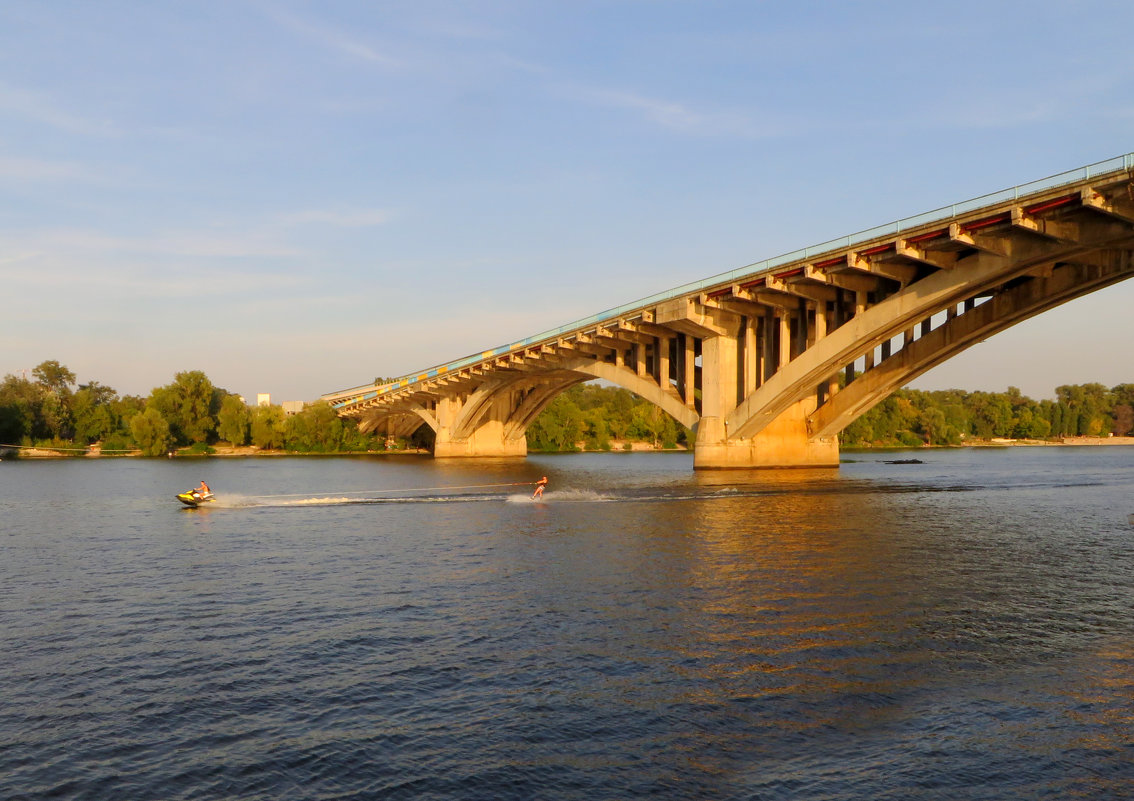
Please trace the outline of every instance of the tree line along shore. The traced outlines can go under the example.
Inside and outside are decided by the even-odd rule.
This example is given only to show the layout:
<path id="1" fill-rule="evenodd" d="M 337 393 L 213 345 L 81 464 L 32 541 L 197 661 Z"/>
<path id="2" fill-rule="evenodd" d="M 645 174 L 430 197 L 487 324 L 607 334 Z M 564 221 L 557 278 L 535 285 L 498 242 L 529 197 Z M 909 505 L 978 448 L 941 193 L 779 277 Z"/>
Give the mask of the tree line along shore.
<path id="1" fill-rule="evenodd" d="M 339 418 L 327 403 L 317 401 L 290 415 L 277 405 L 250 407 L 237 395 L 215 386 L 202 371 L 179 371 L 169 384 L 154 388 L 147 397 L 123 395 L 96 381 L 79 385 L 74 373 L 57 361 L 45 361 L 32 370 L 32 378 L 7 375 L 0 384 L 0 447 L 31 455 L 112 455 L 334 453 L 412 452 L 430 449 L 432 433 L 425 425 L 409 440 L 359 432 L 356 426 Z M 851 424 L 839 436 L 844 448 L 950 446 L 1021 441 L 1044 443 L 1124 442 L 1134 430 L 1134 382 L 1112 387 L 1091 383 L 1056 387 L 1055 398 L 1035 401 L 1011 386 L 1006 392 L 898 390 Z M 690 448 L 695 435 L 654 405 L 621 388 L 582 383 L 558 395 L 527 429 L 527 445 L 530 452 L 553 452 Z"/>

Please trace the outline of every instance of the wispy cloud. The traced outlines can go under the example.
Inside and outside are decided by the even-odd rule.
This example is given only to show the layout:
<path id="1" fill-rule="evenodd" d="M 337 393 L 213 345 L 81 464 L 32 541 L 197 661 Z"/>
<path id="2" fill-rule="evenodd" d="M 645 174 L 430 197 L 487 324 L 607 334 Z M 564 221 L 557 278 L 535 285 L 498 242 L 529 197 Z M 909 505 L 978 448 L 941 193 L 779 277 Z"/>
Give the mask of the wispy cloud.
<path id="1" fill-rule="evenodd" d="M 143 298 L 169 298 L 184 292 L 187 282 L 215 288 L 217 302 L 254 297 L 263 299 L 271 295 L 274 304 L 282 297 L 291 297 L 298 291 L 305 297 L 310 277 L 275 270 L 267 284 L 263 272 L 255 269 L 234 269 L 229 265 L 217 265 L 206 262 L 193 263 L 190 276 L 183 265 L 165 262 L 151 255 L 87 254 L 50 250 L 26 254 L 0 263 L 0 274 L 8 286 L 22 292 L 51 297 L 60 308 L 69 302 L 81 308 L 93 297 L 111 296 L 124 303 Z M 18 263 L 19 269 L 6 269 Z"/>
<path id="2" fill-rule="evenodd" d="M 270 3 L 259 3 L 261 9 L 276 23 L 328 49 L 342 53 L 352 58 L 388 67 L 398 67 L 403 65 L 400 60 L 347 33 L 299 16 Z"/>
<path id="3" fill-rule="evenodd" d="M 86 181 L 101 181 L 106 177 L 80 163 L 43 160 L 31 158 L 14 158 L 0 157 L 0 179 L 29 182 Z"/>
<path id="4" fill-rule="evenodd" d="M 563 88 L 566 93 L 592 105 L 635 113 L 654 125 L 681 133 L 700 136 L 724 136 L 750 138 L 766 138 L 786 135 L 792 128 L 791 123 L 781 117 L 761 116 L 749 109 L 702 109 L 677 101 L 647 96 L 627 91 L 571 85 Z"/>
<path id="5" fill-rule="evenodd" d="M 9 115 L 36 122 L 64 131 L 77 134 L 91 136 L 112 137 L 120 134 L 119 128 L 112 121 L 93 119 L 74 114 L 62 108 L 52 99 L 42 94 L 22 89 L 0 82 L 0 116 Z"/>
<path id="6" fill-rule="evenodd" d="M 323 224 L 341 227 L 368 227 L 382 225 L 390 221 L 390 213 L 382 209 L 351 209 L 345 210 L 313 209 L 284 215 L 283 220 L 284 224 Z"/>
<path id="7" fill-rule="evenodd" d="M 210 229 L 178 231 L 136 236 L 120 236 L 83 228 L 54 228 L 22 233 L 18 236 L 11 236 L 0 239 L 0 248 L 20 252 L 90 256 L 114 255 L 177 258 L 181 257 L 222 258 L 266 257 L 285 258 L 306 256 L 304 251 L 282 242 L 273 234 L 260 232 L 230 233 Z"/>
<path id="8" fill-rule="evenodd" d="M 31 260 L 38 257 L 43 254 L 38 251 L 34 251 L 4 256 L 0 256 L 0 268 L 10 264 L 14 264 Z"/>

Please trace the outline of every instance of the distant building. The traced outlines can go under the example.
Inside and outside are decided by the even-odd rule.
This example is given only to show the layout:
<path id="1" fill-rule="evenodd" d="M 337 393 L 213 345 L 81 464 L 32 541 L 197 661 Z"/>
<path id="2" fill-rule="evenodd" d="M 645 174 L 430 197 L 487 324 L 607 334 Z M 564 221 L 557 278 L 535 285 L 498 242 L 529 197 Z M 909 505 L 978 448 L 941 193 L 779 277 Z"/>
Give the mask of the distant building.
<path id="1" fill-rule="evenodd" d="M 285 401 L 280 404 L 286 416 L 287 415 L 293 415 L 302 412 L 306 405 L 306 402 L 302 401 Z"/>
<path id="2" fill-rule="evenodd" d="M 271 398 L 270 393 L 258 393 L 257 396 L 257 406 L 271 406 Z"/>

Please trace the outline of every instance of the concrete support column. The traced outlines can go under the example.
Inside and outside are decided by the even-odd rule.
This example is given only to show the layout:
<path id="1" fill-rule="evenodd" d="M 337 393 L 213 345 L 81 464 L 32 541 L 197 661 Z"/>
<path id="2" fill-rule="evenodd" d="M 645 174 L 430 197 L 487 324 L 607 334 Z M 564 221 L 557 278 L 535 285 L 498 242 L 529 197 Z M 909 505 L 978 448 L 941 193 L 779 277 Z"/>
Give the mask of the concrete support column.
<path id="1" fill-rule="evenodd" d="M 809 341 L 809 345 L 813 345 L 827 335 L 827 326 L 828 320 L 826 306 L 826 302 L 818 302 L 815 307 L 815 321 L 811 339 Z"/>
<path id="2" fill-rule="evenodd" d="M 802 299 L 800 299 L 797 315 L 798 325 L 798 334 L 793 357 L 799 356 L 814 343 L 814 332 L 811 323 L 811 312 L 813 304 Z"/>
<path id="3" fill-rule="evenodd" d="M 695 338 L 689 335 L 684 335 L 683 373 L 683 384 L 684 394 L 683 399 L 687 408 L 695 409 L 695 383 L 696 367 Z"/>
<path id="4" fill-rule="evenodd" d="M 761 364 L 758 335 L 757 331 L 759 324 L 759 319 L 753 316 L 748 316 L 745 321 L 743 346 L 744 360 L 743 376 L 744 374 L 743 395 L 748 396 L 758 387 Z"/>
<path id="5" fill-rule="evenodd" d="M 707 449 L 715 452 L 722 449 L 727 451 L 729 447 L 727 430 L 724 421 L 729 412 L 735 408 L 738 346 L 737 338 L 729 335 L 719 335 L 702 339 L 702 396 L 701 417 L 698 424 L 695 448 L 695 468 L 698 456 Z"/>
<path id="6" fill-rule="evenodd" d="M 769 308 L 764 315 L 762 326 L 763 342 L 762 355 L 763 367 L 761 383 L 766 382 L 774 374 L 776 367 L 775 333 L 778 329 L 778 321 L 775 316 L 773 310 Z"/>
<path id="7" fill-rule="evenodd" d="M 786 310 L 779 313 L 779 330 L 780 336 L 778 370 L 784 367 L 791 361 L 791 315 Z"/>
<path id="8" fill-rule="evenodd" d="M 717 417 L 722 418 L 735 409 L 737 390 L 737 338 L 730 336 L 716 336 L 705 338 L 702 342 L 702 425 L 705 417 Z"/>
<path id="9" fill-rule="evenodd" d="M 671 337 L 657 337 L 656 353 L 657 357 L 656 361 L 658 370 L 657 381 L 663 390 L 668 390 L 672 387 L 670 376 L 671 369 L 670 364 L 670 349 Z"/>

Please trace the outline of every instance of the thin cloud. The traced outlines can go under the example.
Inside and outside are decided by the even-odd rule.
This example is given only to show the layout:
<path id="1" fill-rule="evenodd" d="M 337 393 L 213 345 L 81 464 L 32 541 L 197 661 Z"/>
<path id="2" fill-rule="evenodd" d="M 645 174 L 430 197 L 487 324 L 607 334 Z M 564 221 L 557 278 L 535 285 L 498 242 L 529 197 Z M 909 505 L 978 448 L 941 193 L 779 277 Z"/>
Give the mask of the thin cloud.
<path id="1" fill-rule="evenodd" d="M 0 83 L 0 115 L 9 115 L 44 124 L 50 127 L 76 134 L 91 136 L 112 137 L 120 134 L 118 127 L 108 120 L 96 120 L 76 115 L 64 110 L 49 98 L 43 95 Z"/>
<path id="2" fill-rule="evenodd" d="M 774 120 L 769 117 L 759 118 L 750 110 L 702 110 L 680 102 L 652 97 L 625 91 L 574 86 L 564 89 L 570 94 L 592 105 L 613 109 L 633 112 L 656 126 L 682 133 L 701 136 L 727 136 L 747 138 L 770 138 L 789 134 L 790 126 L 782 120 Z"/>
<path id="3" fill-rule="evenodd" d="M 0 157 L 0 179 L 37 183 L 42 182 L 73 181 L 100 181 L 104 177 L 82 165 L 72 162 L 51 161 L 27 158 L 10 158 Z"/>
<path id="4" fill-rule="evenodd" d="M 260 6 L 266 15 L 278 24 L 315 42 L 328 49 L 339 52 L 356 59 L 388 67 L 402 67 L 401 61 L 377 49 L 342 32 L 300 17 L 269 3 L 261 3 Z"/>
<path id="5" fill-rule="evenodd" d="M 0 267 L 21 262 L 32 260 L 42 255 L 42 252 L 27 252 L 13 255 L 0 257 Z"/>
<path id="6" fill-rule="evenodd" d="M 293 258 L 306 255 L 304 251 L 277 241 L 272 237 L 262 234 L 230 234 L 214 231 L 176 231 L 148 236 L 118 236 L 88 229 L 47 229 L 21 235 L 24 245 L 20 250 L 44 253 L 89 256 L 105 254 L 122 254 L 161 257 L 195 257 L 228 258 L 259 257 Z M 13 244 L 0 241 L 0 246 Z"/>
<path id="7" fill-rule="evenodd" d="M 387 223 L 390 219 L 390 213 L 382 209 L 326 210 L 315 209 L 285 215 L 282 221 L 286 224 L 323 224 L 347 228 L 379 226 Z"/>
<path id="8" fill-rule="evenodd" d="M 77 308 L 86 308 L 92 292 L 103 293 L 110 292 L 122 302 L 145 298 L 170 298 L 184 292 L 186 281 L 185 266 L 137 256 L 124 259 L 116 255 L 111 256 L 50 252 L 29 253 L 0 264 L 0 274 L 11 287 L 52 297 L 56 308 L 64 308 L 69 301 Z M 219 304 L 234 299 L 271 296 L 274 304 L 287 299 L 289 293 L 309 287 L 311 277 L 282 271 L 272 272 L 270 284 L 266 285 L 264 273 L 256 270 L 237 270 L 212 266 L 206 262 L 193 265 L 191 272 L 193 283 L 218 288 L 214 301 Z M 7 263 L 29 262 L 18 271 L 5 271 Z"/>

